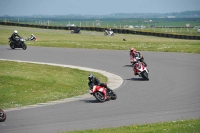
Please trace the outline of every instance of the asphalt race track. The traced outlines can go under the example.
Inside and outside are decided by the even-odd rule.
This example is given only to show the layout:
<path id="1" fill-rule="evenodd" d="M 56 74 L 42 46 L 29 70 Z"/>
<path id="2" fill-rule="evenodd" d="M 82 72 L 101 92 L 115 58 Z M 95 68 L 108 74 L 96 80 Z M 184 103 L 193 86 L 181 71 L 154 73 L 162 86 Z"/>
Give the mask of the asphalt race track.
<path id="1" fill-rule="evenodd" d="M 17 49 L 13 50 L 7 45 L 0 45 L 0 59 L 18 60 L 38 62 L 53 63 L 86 67 L 103 70 L 121 76 L 124 80 L 122 85 L 114 91 L 118 94 L 117 100 L 110 101 L 103 103 L 98 103 L 93 96 L 82 99 L 78 99 L 73 101 L 51 105 L 17 110 L 12 110 L 6 111 L 7 117 L 6 121 L 0 123 L 0 133 L 55 133 L 63 131 L 77 130 L 101 128 L 122 126 L 136 124 L 142 124 L 167 121 L 173 121 L 187 119 L 200 118 L 200 54 L 171 53 L 153 52 L 142 52 L 150 70 L 149 81 L 144 81 L 139 77 L 133 75 L 132 67 L 130 67 L 128 51 L 97 50 L 81 49 L 54 48 L 34 47 L 28 46 L 27 50 Z"/>

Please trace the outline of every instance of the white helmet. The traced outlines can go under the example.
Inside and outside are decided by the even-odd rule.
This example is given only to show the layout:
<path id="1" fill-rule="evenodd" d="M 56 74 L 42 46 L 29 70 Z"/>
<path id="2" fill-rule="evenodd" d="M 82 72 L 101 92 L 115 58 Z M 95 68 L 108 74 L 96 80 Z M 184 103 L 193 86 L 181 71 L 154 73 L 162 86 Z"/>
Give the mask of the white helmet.
<path id="1" fill-rule="evenodd" d="M 17 34 L 19 32 L 16 30 L 14 30 L 14 33 Z"/>
<path id="2" fill-rule="evenodd" d="M 32 33 L 31 36 L 34 36 Z"/>

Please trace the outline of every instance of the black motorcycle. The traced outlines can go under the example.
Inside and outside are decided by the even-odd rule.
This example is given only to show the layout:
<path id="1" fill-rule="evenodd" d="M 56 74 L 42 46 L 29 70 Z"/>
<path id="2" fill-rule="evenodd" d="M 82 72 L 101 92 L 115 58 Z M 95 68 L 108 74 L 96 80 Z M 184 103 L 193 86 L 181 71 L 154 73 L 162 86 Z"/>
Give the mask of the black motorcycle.
<path id="1" fill-rule="evenodd" d="M 77 33 L 75 34 L 81 34 L 81 32 L 79 28 L 74 28 L 76 29 L 71 30 L 71 34 Z"/>
<path id="2" fill-rule="evenodd" d="M 2 122 L 6 120 L 6 114 L 1 108 L 0 110 L 0 122 Z"/>
<path id="3" fill-rule="evenodd" d="M 26 50 L 27 48 L 27 46 L 24 42 L 26 41 L 22 38 L 24 37 L 20 37 L 16 39 L 18 40 L 14 41 L 9 37 L 8 39 L 9 39 L 11 49 L 19 48 L 23 48 L 21 49 Z"/>

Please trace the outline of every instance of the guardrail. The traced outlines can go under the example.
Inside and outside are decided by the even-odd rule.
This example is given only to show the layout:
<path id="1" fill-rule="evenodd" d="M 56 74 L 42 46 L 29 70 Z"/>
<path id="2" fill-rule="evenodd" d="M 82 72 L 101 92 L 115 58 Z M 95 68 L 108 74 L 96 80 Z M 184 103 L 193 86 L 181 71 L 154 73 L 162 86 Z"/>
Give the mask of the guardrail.
<path id="1" fill-rule="evenodd" d="M 150 36 L 165 37 L 170 38 L 185 39 L 196 40 L 200 40 L 200 36 L 184 35 L 175 34 L 165 33 L 161 33 L 151 32 L 141 31 L 126 29 L 121 29 L 115 28 L 113 29 L 112 29 L 114 33 L 127 34 L 132 34 L 143 35 Z M 10 22 L 0 22 L 0 25 L 16 26 L 29 27 L 38 28 L 51 29 L 68 30 L 73 30 L 74 27 L 58 26 L 39 25 L 29 24 L 25 24 Z M 78 27 L 82 30 L 91 31 L 103 32 L 105 28 L 99 27 Z"/>

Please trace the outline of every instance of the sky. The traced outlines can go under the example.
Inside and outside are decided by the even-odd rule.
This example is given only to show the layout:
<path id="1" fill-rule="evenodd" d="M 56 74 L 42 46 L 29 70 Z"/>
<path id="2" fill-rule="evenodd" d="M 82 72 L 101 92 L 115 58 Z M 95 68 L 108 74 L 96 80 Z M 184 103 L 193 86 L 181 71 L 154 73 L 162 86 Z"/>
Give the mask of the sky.
<path id="1" fill-rule="evenodd" d="M 41 14 L 42 15 L 67 15 L 71 14 L 94 15 L 105 15 L 115 13 L 169 13 L 173 12 L 192 11 L 200 10 L 200 0 L 0 0 L 0 16 L 6 15 L 13 16 L 23 16 L 28 15 L 28 16 Z"/>

